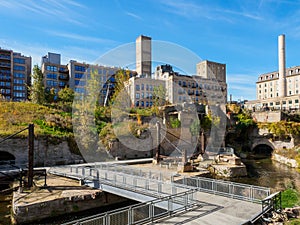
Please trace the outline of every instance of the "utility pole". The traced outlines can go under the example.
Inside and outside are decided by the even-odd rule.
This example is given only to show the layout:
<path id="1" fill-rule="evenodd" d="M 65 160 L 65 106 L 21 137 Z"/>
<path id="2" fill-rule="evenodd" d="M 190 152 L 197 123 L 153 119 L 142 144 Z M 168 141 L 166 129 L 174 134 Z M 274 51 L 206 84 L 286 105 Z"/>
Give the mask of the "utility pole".
<path id="1" fill-rule="evenodd" d="M 157 143 L 156 158 L 156 163 L 159 163 L 160 159 L 160 128 L 161 130 L 160 123 L 158 122 L 156 123 L 157 131 Z"/>
<path id="2" fill-rule="evenodd" d="M 33 170 L 34 152 L 34 124 L 29 124 L 28 129 L 29 133 L 28 138 L 28 186 L 29 188 L 33 186 Z"/>
<path id="3" fill-rule="evenodd" d="M 201 154 L 204 154 L 205 152 L 205 143 L 204 132 L 205 131 L 201 130 Z"/>

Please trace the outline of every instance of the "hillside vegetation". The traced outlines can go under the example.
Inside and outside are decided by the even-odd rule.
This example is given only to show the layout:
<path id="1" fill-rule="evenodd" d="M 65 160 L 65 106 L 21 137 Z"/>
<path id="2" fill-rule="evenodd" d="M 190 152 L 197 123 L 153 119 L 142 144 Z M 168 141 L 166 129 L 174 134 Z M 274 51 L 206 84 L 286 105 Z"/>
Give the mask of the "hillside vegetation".
<path id="1" fill-rule="evenodd" d="M 15 133 L 25 128 L 32 122 L 35 126 L 35 136 L 45 136 L 66 137 L 72 134 L 71 114 L 59 109 L 55 108 L 32 103 L 28 102 L 0 102 L 0 136 L 4 137 Z M 21 137 L 27 136 L 27 132 L 24 131 L 17 136 Z"/>

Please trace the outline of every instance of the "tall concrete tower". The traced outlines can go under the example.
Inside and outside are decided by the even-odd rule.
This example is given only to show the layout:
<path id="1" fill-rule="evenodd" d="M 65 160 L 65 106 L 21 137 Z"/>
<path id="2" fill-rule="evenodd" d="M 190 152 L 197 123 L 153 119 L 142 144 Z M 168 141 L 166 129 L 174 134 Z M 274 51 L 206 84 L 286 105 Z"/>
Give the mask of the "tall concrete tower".
<path id="1" fill-rule="evenodd" d="M 285 35 L 283 34 L 278 36 L 278 55 L 279 73 L 279 97 L 285 97 L 287 96 L 286 79 L 286 66 L 285 47 Z"/>
<path id="2" fill-rule="evenodd" d="M 138 75 L 142 75 L 147 77 L 151 77 L 151 68 L 152 64 L 151 55 L 151 38 L 146 36 L 140 35 L 136 40 L 136 73 L 137 71 Z"/>

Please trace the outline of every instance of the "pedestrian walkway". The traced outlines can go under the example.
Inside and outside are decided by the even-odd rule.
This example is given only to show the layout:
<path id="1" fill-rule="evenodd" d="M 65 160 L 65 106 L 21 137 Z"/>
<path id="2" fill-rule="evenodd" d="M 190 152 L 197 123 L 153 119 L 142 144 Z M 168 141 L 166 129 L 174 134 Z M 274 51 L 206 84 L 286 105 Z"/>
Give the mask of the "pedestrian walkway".
<path id="1" fill-rule="evenodd" d="M 135 211 L 131 208 L 118 210 L 111 215 L 124 215 L 121 217 L 112 217 L 117 220 L 129 218 L 124 224 L 137 224 L 141 221 L 147 222 L 156 221 L 156 224 L 226 224 L 242 224 L 246 223 L 262 212 L 262 206 L 260 201 L 270 194 L 269 189 L 254 186 L 216 180 L 205 178 L 186 178 L 180 179 L 174 175 L 169 177 L 139 170 L 128 166 L 110 164 L 96 163 L 97 164 L 66 166 L 52 168 L 49 172 L 59 175 L 78 179 L 87 185 L 96 188 L 131 199 L 137 200 L 145 205 L 135 207 L 140 211 Z M 85 223 L 83 219 L 77 224 L 94 224 L 86 222 L 100 220 L 106 221 L 100 224 L 114 224 L 109 214 L 88 218 Z M 158 209 L 161 213 L 155 214 Z"/>

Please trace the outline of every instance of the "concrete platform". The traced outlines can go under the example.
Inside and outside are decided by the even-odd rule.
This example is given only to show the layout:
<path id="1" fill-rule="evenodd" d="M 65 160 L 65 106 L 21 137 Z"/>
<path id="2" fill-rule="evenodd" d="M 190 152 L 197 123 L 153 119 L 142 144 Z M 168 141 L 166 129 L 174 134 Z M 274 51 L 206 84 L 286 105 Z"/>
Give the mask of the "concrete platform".
<path id="1" fill-rule="evenodd" d="M 206 194 L 208 193 L 197 192 L 195 195 L 198 200 L 199 200 L 200 206 L 190 211 L 183 213 L 178 214 L 171 217 L 156 222 L 155 224 L 166 225 L 184 224 L 195 225 L 203 224 L 204 225 L 238 225 L 243 224 L 247 222 L 253 218 L 261 212 L 261 205 L 259 204 L 243 201 L 220 196 L 216 195 Z"/>

